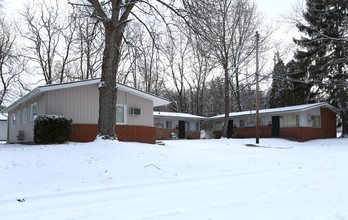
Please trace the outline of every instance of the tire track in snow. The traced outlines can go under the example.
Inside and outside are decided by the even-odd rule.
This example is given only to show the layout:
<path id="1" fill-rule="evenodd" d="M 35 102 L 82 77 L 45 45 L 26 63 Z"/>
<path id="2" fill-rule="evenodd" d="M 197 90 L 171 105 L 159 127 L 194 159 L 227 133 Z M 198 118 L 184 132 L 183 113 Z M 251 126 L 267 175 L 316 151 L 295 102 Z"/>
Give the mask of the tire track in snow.
<path id="1" fill-rule="evenodd" d="M 242 204 L 248 202 L 249 198 L 242 199 L 244 195 L 255 194 L 255 200 L 262 201 L 272 196 L 272 181 L 272 177 L 276 176 L 286 178 L 289 174 L 298 172 L 297 169 L 291 168 L 284 173 L 285 169 L 279 169 L 261 170 L 256 172 L 228 174 L 215 176 L 211 176 L 173 181 L 126 186 L 104 188 L 93 190 L 80 191 L 63 193 L 55 193 L 39 196 L 26 198 L 26 201 L 22 203 L 6 200 L 0 202 L 2 219 L 73 219 L 94 219 L 101 216 L 110 216 L 121 219 L 126 219 L 131 216 L 141 219 L 180 215 L 187 213 L 194 213 L 200 210 L 212 209 L 229 204 Z M 266 187 L 266 189 L 261 191 L 254 185 Z"/>

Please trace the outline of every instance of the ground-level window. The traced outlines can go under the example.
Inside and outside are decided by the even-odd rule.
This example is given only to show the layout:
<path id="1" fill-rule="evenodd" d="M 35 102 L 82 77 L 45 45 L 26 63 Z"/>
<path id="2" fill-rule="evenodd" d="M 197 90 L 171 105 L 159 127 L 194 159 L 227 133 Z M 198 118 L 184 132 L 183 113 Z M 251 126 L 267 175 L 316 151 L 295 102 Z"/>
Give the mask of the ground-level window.
<path id="1" fill-rule="evenodd" d="M 215 130 L 218 131 L 222 130 L 223 124 L 223 122 L 215 122 Z"/>
<path id="2" fill-rule="evenodd" d="M 15 126 L 16 124 L 16 114 L 15 113 L 11 115 L 12 126 Z"/>
<path id="3" fill-rule="evenodd" d="M 313 127 L 318 128 L 322 127 L 321 126 L 321 123 L 320 116 L 313 116 Z"/>
<path id="4" fill-rule="evenodd" d="M 244 120 L 240 120 L 240 127 L 245 127 L 245 121 Z"/>
<path id="5" fill-rule="evenodd" d="M 166 121 L 166 128 L 167 128 L 171 129 L 172 127 L 172 121 Z"/>
<path id="6" fill-rule="evenodd" d="M 27 123 L 28 117 L 27 112 L 27 108 L 24 108 L 22 113 L 23 115 L 23 122 L 24 124 Z"/>
<path id="7" fill-rule="evenodd" d="M 116 105 L 116 124 L 126 124 L 126 105 Z"/>
<path id="8" fill-rule="evenodd" d="M 189 122 L 189 131 L 198 131 L 198 122 Z"/>
<path id="9" fill-rule="evenodd" d="M 35 120 L 37 118 L 38 112 L 38 107 L 37 103 L 33 103 L 31 106 L 31 120 Z"/>

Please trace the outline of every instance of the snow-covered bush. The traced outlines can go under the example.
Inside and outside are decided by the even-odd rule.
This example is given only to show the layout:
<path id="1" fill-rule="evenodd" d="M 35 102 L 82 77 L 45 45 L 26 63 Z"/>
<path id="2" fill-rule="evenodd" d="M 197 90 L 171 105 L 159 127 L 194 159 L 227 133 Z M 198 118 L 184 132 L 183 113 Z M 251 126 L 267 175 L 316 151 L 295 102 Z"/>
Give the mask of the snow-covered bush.
<path id="1" fill-rule="evenodd" d="M 62 143 L 66 141 L 71 137 L 72 127 L 72 119 L 68 118 L 64 116 L 50 115 L 41 115 L 43 116 L 39 116 L 35 119 L 34 130 L 34 137 L 35 143 L 45 144 L 54 143 Z"/>
<path id="2" fill-rule="evenodd" d="M 210 139 L 214 138 L 214 134 L 213 131 L 209 130 L 202 130 L 200 136 L 201 139 Z"/>

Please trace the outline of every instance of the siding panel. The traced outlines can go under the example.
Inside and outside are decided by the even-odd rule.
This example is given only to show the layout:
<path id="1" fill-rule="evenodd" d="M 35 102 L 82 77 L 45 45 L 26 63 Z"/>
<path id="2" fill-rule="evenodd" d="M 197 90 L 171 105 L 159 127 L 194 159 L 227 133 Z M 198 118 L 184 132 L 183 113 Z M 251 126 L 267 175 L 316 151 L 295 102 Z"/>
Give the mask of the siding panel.
<path id="1" fill-rule="evenodd" d="M 9 129 L 9 143 L 14 143 L 19 141 L 17 139 L 18 131 L 21 130 L 24 132 L 24 138 L 23 142 L 33 142 L 34 140 L 34 131 L 33 133 L 34 125 L 34 120 L 31 120 L 31 104 L 37 102 L 38 111 L 38 115 L 41 115 L 46 114 L 46 100 L 45 95 L 43 95 L 29 102 L 25 103 L 13 111 L 9 112 L 8 116 L 9 124 L 10 122 Z M 19 111 L 23 112 L 23 108 L 27 107 L 27 123 L 23 123 L 21 124 L 18 119 L 19 119 L 18 111 L 19 113 Z M 16 124 L 14 127 L 12 124 L 12 117 L 11 117 L 14 112 L 16 115 Z"/>

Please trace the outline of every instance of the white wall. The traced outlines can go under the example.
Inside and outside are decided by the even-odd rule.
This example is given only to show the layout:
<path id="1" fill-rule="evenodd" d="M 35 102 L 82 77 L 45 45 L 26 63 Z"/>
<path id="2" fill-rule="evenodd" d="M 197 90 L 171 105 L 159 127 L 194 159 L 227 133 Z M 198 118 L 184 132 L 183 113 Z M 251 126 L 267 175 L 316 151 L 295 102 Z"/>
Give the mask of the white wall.
<path id="1" fill-rule="evenodd" d="M 272 123 L 272 116 L 280 116 L 280 126 L 282 129 L 285 125 L 284 124 L 284 118 L 287 116 L 291 115 L 296 116 L 294 115 L 299 115 L 299 126 L 302 127 L 313 127 L 313 122 L 312 120 L 308 120 L 308 116 L 320 116 L 320 107 L 315 108 L 310 110 L 287 113 L 278 113 L 266 115 L 260 115 L 260 126 L 267 126 L 271 121 Z M 256 115 L 246 115 L 242 116 L 230 117 L 230 120 L 233 120 L 233 124 L 237 126 L 235 127 L 240 127 L 240 120 L 244 120 L 245 122 L 245 127 L 254 127 L 256 126 L 255 121 L 256 123 Z M 224 120 L 222 119 L 217 119 L 215 120 L 214 121 L 214 130 L 220 130 L 215 128 L 215 123 L 218 122 L 222 122 L 223 124 Z"/>
<path id="2" fill-rule="evenodd" d="M 24 138 L 23 142 L 32 142 L 35 140 L 33 139 L 34 133 L 33 131 L 34 127 L 34 120 L 31 119 L 31 105 L 36 102 L 37 104 L 38 115 L 41 115 L 46 114 L 46 100 L 45 95 L 43 95 L 39 97 L 26 103 L 24 103 L 12 111 L 8 113 L 9 127 L 9 143 L 13 143 L 18 142 L 17 137 L 19 129 L 20 130 L 24 132 Z M 27 121 L 25 124 L 24 122 L 20 123 L 19 118 L 19 111 L 23 112 L 23 108 L 27 108 Z M 16 114 L 16 123 L 14 126 L 12 123 L 12 114 Z"/>
<path id="3" fill-rule="evenodd" d="M 0 120 L 0 141 L 8 140 L 7 139 L 7 121 L 5 120 Z"/>

